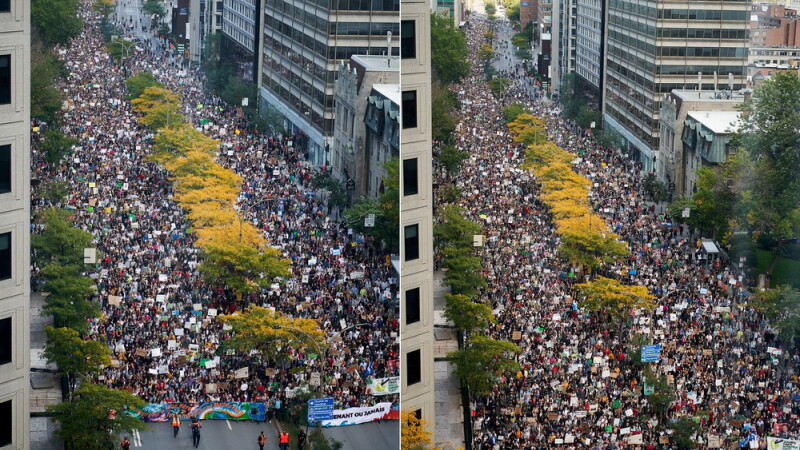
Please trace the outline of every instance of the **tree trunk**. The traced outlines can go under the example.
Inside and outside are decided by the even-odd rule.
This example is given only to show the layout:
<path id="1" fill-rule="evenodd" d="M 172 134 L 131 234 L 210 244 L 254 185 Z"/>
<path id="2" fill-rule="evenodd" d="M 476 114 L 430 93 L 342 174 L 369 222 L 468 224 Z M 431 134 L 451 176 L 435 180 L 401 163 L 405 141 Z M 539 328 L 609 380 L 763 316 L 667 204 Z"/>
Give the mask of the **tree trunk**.
<path id="1" fill-rule="evenodd" d="M 766 281 L 768 289 L 770 286 L 770 278 L 773 271 L 777 265 L 780 256 L 780 252 L 782 245 L 783 240 L 777 240 L 776 248 L 773 254 L 773 257 L 765 273 L 767 279 Z"/>

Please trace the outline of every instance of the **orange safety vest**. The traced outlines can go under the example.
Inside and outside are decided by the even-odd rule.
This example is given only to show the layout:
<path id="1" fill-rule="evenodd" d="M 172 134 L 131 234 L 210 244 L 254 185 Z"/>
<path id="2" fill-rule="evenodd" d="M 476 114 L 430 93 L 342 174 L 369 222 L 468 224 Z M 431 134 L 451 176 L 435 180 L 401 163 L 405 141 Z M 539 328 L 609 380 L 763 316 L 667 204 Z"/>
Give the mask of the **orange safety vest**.
<path id="1" fill-rule="evenodd" d="M 284 443 L 288 444 L 289 442 L 289 434 L 285 432 L 280 435 L 280 443 Z"/>
<path id="2" fill-rule="evenodd" d="M 179 417 L 175 416 L 174 415 L 172 422 L 173 427 L 179 427 L 180 425 L 180 421 Z"/>

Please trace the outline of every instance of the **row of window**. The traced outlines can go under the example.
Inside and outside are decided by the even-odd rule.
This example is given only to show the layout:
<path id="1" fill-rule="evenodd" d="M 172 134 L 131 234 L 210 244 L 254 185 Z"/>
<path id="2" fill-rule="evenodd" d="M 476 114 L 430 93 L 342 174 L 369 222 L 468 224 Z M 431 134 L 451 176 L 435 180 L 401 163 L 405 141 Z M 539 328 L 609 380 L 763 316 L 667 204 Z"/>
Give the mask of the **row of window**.
<path id="1" fill-rule="evenodd" d="M 692 20 L 728 20 L 749 21 L 749 11 L 713 10 L 670 9 L 662 9 L 658 11 L 658 19 L 665 19 Z"/>
<path id="2" fill-rule="evenodd" d="M 682 57 L 686 56 L 691 57 L 743 57 L 747 55 L 747 49 L 743 47 L 664 47 L 658 47 L 658 56 L 678 56 Z"/>

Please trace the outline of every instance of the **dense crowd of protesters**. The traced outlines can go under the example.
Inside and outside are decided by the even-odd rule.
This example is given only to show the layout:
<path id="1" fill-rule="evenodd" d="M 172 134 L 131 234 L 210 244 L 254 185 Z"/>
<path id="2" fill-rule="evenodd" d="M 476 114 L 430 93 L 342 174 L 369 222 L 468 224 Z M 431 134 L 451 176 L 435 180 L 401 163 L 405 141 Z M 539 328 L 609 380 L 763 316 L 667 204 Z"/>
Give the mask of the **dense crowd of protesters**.
<path id="1" fill-rule="evenodd" d="M 95 237 L 100 260 L 95 274 L 103 315 L 91 321 L 89 337 L 108 343 L 114 362 L 99 378 L 111 387 L 129 390 L 150 403 L 219 401 L 260 401 L 280 414 L 301 384 L 309 382 L 312 372 L 322 373 L 321 395 L 335 397 L 336 407 L 365 406 L 378 401 L 396 401 L 398 396 L 374 397 L 365 393 L 366 377 L 398 376 L 397 276 L 379 243 L 355 235 L 342 223 L 329 216 L 330 211 L 310 186 L 314 174 L 292 136 L 271 135 L 255 130 L 240 113 L 204 89 L 201 73 L 188 69 L 169 43 L 150 30 L 138 9 L 134 15 L 121 8 L 112 17 L 134 44 L 121 67 L 108 56 L 99 28 L 100 19 L 87 2 L 81 14 L 86 23 L 82 35 L 58 51 L 69 74 L 61 83 L 65 99 L 62 132 L 80 140 L 66 162 L 50 169 L 41 154 L 33 153 L 33 169 L 40 180 L 59 180 L 69 184 L 69 195 L 63 204 L 50 205 L 44 197 L 34 194 L 35 210 L 57 205 L 74 211 L 75 224 Z M 148 160 L 155 131 L 137 123 L 124 82 L 126 77 L 141 71 L 151 71 L 167 88 L 182 95 L 183 111 L 194 126 L 222 142 L 218 162 L 243 177 L 238 205 L 242 214 L 264 232 L 271 245 L 292 261 L 290 278 L 239 301 L 222 287 L 205 284 L 197 268 L 203 261 L 184 213 L 172 198 L 175 192 L 167 171 Z M 315 319 L 328 336 L 329 349 L 314 359 L 309 352 L 291 348 L 291 362 L 268 367 L 272 355 L 237 354 L 223 347 L 229 333 L 216 319 L 216 315 L 241 311 L 250 303 L 274 308 L 289 316 Z"/>
<path id="2" fill-rule="evenodd" d="M 635 446 L 640 434 L 643 448 L 663 448 L 671 430 L 663 425 L 682 416 L 699 417 L 701 442 L 710 434 L 738 444 L 750 435 L 800 437 L 800 393 L 797 388 L 800 356 L 772 348 L 781 346 L 762 314 L 747 306 L 748 290 L 727 262 L 706 255 L 697 238 L 662 216 L 643 194 L 641 165 L 619 150 L 604 147 L 595 141 L 590 132 L 561 117 L 559 106 L 546 98 L 519 66 L 507 67 L 513 47 L 502 43 L 513 35 L 508 21 L 491 24 L 483 16 L 472 14 L 466 30 L 473 72 L 456 88 L 462 105 L 455 142 L 470 155 L 456 176 L 437 170 L 439 187 L 454 183 L 463 191 L 459 204 L 467 210 L 468 218 L 482 225 L 486 243 L 482 251 L 484 272 L 489 286 L 481 295 L 495 311 L 497 323 L 488 331 L 493 338 L 511 340 L 524 350 L 517 358 L 522 370 L 500 381 L 490 395 L 473 397 L 473 444 L 480 449 L 542 449 L 558 444 L 564 448 L 614 448 Z M 506 105 L 517 102 L 546 121 L 549 139 L 575 155 L 573 169 L 594 183 L 588 203 L 605 221 L 596 227 L 619 234 L 629 246 L 631 257 L 603 267 L 599 273 L 633 284 L 646 286 L 657 300 L 656 310 L 637 313 L 621 324 L 609 323 L 602 315 L 581 310 L 572 283 L 585 281 L 584 274 L 557 255 L 560 242 L 546 205 L 538 197 L 540 187 L 531 172 L 521 169 L 524 153 L 523 145 L 514 143 L 503 120 L 502 105 L 489 90 L 477 52 L 491 26 L 495 32 L 495 64 L 513 81 L 504 94 Z M 640 337 L 662 346 L 660 362 L 650 365 L 676 392 L 665 412 L 657 415 L 643 393 L 642 369 L 629 359 L 633 344 Z"/>

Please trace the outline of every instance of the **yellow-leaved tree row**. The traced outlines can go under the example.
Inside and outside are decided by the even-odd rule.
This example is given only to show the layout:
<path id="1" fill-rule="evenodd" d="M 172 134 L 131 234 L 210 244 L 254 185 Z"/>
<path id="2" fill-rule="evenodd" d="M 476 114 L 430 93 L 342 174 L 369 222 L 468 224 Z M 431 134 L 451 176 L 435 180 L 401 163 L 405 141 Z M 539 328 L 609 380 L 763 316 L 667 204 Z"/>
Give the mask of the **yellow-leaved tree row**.
<path id="1" fill-rule="evenodd" d="M 549 207 L 562 242 L 559 251 L 562 257 L 574 264 L 579 264 L 590 272 L 607 263 L 629 257 L 629 249 L 618 235 L 608 230 L 606 222 L 589 207 L 590 180 L 572 170 L 571 164 L 575 156 L 548 140 L 544 121 L 529 114 L 522 114 L 508 125 L 515 141 L 526 146 L 525 158 L 522 167 L 533 172 L 541 185 L 541 199 Z M 631 309 L 652 308 L 653 298 L 644 287 L 630 286 L 601 277 L 576 287 L 583 298 L 582 306 L 594 311 L 603 310 L 618 319 Z"/>
<path id="2" fill-rule="evenodd" d="M 206 136 L 192 127 L 186 117 L 181 114 L 181 95 L 157 86 L 145 88 L 139 97 L 131 101 L 134 110 L 144 116 L 139 119 L 157 131 L 152 158 L 169 171 L 176 187 L 175 199 L 186 211 L 198 239 L 196 244 L 203 254 L 204 260 L 199 268 L 207 282 L 226 287 L 239 298 L 273 283 L 275 278 L 289 276 L 290 261 L 282 257 L 280 251 L 271 247 L 261 231 L 242 215 L 236 204 L 242 180 L 236 173 L 221 166 L 216 160 L 221 143 Z"/>

